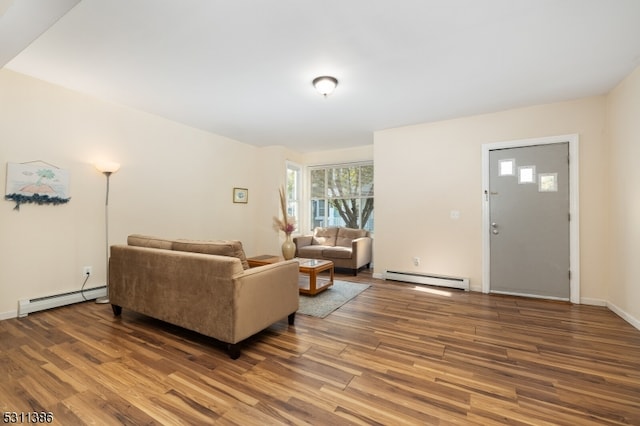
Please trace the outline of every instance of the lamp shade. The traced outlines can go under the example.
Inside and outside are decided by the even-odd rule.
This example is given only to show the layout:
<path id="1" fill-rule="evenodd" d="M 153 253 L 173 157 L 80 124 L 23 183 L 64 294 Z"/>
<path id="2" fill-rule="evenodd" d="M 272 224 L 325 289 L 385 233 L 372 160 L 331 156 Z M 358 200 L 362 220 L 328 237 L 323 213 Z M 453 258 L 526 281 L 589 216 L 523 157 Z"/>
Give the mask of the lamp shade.
<path id="1" fill-rule="evenodd" d="M 96 169 L 103 173 L 114 173 L 118 171 L 120 167 L 120 163 L 104 161 L 95 164 Z"/>
<path id="2" fill-rule="evenodd" d="M 314 79 L 312 83 L 316 89 L 321 94 L 325 97 L 330 94 L 334 91 L 338 83 L 337 79 L 333 77 L 329 76 L 321 76 Z"/>

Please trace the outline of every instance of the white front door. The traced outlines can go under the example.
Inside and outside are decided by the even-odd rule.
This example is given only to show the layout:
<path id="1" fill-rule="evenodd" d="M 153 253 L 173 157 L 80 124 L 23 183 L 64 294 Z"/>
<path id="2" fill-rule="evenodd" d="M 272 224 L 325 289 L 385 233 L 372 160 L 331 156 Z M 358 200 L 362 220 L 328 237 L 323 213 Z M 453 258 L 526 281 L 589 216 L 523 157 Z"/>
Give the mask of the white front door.
<path id="1" fill-rule="evenodd" d="M 489 192 L 490 214 L 490 286 L 491 292 L 568 300 L 570 295 L 569 194 L 569 155 L 568 142 L 562 143 L 491 150 L 489 154 L 490 174 Z"/>

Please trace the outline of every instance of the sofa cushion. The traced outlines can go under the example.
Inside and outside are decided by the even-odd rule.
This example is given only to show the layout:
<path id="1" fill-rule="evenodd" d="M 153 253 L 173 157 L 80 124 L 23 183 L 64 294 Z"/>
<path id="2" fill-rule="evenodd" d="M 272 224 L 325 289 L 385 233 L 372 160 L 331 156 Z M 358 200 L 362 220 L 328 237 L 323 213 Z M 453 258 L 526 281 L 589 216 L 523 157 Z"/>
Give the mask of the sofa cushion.
<path id="1" fill-rule="evenodd" d="M 347 247 L 352 247 L 352 241 L 355 239 L 367 236 L 367 231 L 362 229 L 344 228 L 340 228 L 337 235 L 336 242 L 336 246 Z"/>
<path id="2" fill-rule="evenodd" d="M 325 228 L 319 227 L 315 229 L 312 243 L 313 245 L 336 246 L 336 239 L 338 232 L 338 227 L 329 227 Z"/>
<path id="3" fill-rule="evenodd" d="M 322 256 L 327 259 L 351 259 L 353 254 L 351 248 L 337 246 L 335 247 L 325 247 L 322 251 Z"/>
<path id="4" fill-rule="evenodd" d="M 309 245 L 298 248 L 298 257 L 303 258 L 322 259 L 322 252 L 328 246 L 313 245 Z"/>
<path id="5" fill-rule="evenodd" d="M 210 241 L 188 240 L 177 240 L 173 242 L 173 250 L 180 251 L 193 252 L 206 254 L 228 256 L 237 258 L 241 261 L 243 269 L 249 269 L 249 265 L 241 242 L 236 240 L 222 240 Z"/>
<path id="6" fill-rule="evenodd" d="M 131 246 L 137 246 L 141 247 L 163 249 L 167 250 L 171 250 L 173 245 L 173 240 L 166 239 L 155 237 L 138 234 L 133 234 L 128 236 L 127 240 L 127 244 Z"/>

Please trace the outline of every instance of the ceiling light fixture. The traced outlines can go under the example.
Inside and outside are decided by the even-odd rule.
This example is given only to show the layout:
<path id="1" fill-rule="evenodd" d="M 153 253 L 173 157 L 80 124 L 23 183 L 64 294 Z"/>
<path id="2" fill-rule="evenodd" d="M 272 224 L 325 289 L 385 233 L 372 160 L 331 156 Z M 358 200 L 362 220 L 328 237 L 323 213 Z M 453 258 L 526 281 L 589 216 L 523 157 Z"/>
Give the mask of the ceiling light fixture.
<path id="1" fill-rule="evenodd" d="M 321 76 L 316 78 L 312 81 L 313 85 L 319 93 L 326 97 L 332 93 L 338 84 L 338 80 L 336 78 L 329 76 Z"/>

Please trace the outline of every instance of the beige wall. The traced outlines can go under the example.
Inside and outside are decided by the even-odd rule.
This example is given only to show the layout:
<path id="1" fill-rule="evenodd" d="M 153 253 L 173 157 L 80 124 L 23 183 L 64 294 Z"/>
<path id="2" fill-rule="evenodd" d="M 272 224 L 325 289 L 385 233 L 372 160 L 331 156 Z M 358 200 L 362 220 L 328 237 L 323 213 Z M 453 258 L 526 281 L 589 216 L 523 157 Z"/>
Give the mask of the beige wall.
<path id="1" fill-rule="evenodd" d="M 71 202 L 57 206 L 23 205 L 19 212 L 13 210 L 14 203 L 0 200 L 0 318 L 15 316 L 18 299 L 39 297 L 80 289 L 83 280 L 82 266 L 93 266 L 93 274 L 86 288 L 105 284 L 105 244 L 104 207 L 106 179 L 91 164 L 106 159 L 120 162 L 123 166 L 111 179 L 110 208 L 110 243 L 123 243 L 129 233 L 145 233 L 169 237 L 241 239 L 249 255 L 278 250 L 278 235 L 270 226 L 272 216 L 278 214 L 277 188 L 284 180 L 284 158 L 292 155 L 281 147 L 259 148 L 185 126 L 145 113 L 101 101 L 6 70 L 0 70 L 0 179 L 4 187 L 7 162 L 45 161 L 70 171 Z M 232 204 L 232 187 L 249 188 L 249 204 Z M 257 233 L 254 223 L 261 223 Z"/>
<path id="2" fill-rule="evenodd" d="M 581 295 L 583 299 L 603 304 L 607 297 L 608 265 L 607 236 L 608 150 L 604 137 L 605 97 L 594 97 L 574 101 L 529 107 L 502 112 L 375 132 L 374 140 L 376 211 L 375 273 L 380 274 L 389 269 L 469 277 L 472 290 L 480 291 L 482 286 L 482 191 L 481 144 L 577 133 L 580 138 Z M 460 218 L 456 220 L 449 218 L 452 210 L 460 211 Z M 412 264 L 412 257 L 422 258 L 418 268 Z"/>
<path id="3" fill-rule="evenodd" d="M 258 213 L 254 222 L 246 224 L 253 234 L 255 242 L 255 250 L 247 251 L 247 255 L 270 254 L 279 254 L 281 250 L 281 245 L 285 237 L 283 233 L 275 231 L 273 227 L 273 216 L 280 216 L 281 209 L 279 201 L 279 188 L 285 186 L 286 170 L 286 162 L 290 161 L 299 164 L 301 160 L 300 154 L 278 146 L 274 146 L 259 149 L 259 162 L 251 173 L 260 181 L 258 186 L 263 189 L 251 195 L 262 208 L 261 212 L 271 212 L 267 214 Z"/>
<path id="4" fill-rule="evenodd" d="M 611 144 L 611 182 L 610 186 L 611 228 L 611 248 L 610 253 L 611 275 L 609 280 L 610 286 L 608 296 L 610 307 L 640 329 L 640 242 L 640 168 L 637 164 L 640 160 L 640 67 L 623 81 L 608 97 L 607 120 L 608 137 Z"/>

